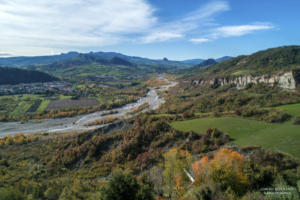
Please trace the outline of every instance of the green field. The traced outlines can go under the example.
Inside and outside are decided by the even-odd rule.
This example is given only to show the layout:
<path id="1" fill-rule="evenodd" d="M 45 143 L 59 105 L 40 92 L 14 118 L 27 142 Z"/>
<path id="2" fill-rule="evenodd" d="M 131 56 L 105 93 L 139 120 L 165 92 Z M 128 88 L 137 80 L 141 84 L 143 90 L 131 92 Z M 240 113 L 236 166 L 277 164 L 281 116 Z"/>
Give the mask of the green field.
<path id="1" fill-rule="evenodd" d="M 199 133 L 203 133 L 209 128 L 217 128 L 223 131 L 229 135 L 233 139 L 236 144 L 243 146 L 251 145 L 260 146 L 273 149 L 282 151 L 291 154 L 295 156 L 300 157 L 300 125 L 293 125 L 289 122 L 282 124 L 272 124 L 254 120 L 238 118 L 228 117 L 222 118 L 206 118 L 175 122 L 171 123 L 171 126 L 179 130 L 183 131 L 187 131 L 192 130 Z"/>
<path id="2" fill-rule="evenodd" d="M 21 96 L 16 95 L 2 96 L 0 98 L 0 115 L 5 114 L 11 117 L 16 118 L 23 117 L 27 115 L 30 108 L 34 105 L 37 100 L 41 100 L 41 104 L 37 107 L 36 112 L 43 112 L 46 108 L 50 101 L 47 98 L 40 95 L 29 94 L 25 94 Z"/>
<path id="3" fill-rule="evenodd" d="M 9 116 L 16 117 L 24 116 L 29 108 L 33 105 L 36 100 L 43 100 L 43 98 L 37 95 L 33 95 L 27 94 L 25 95 L 20 96 L 22 97 L 18 97 L 18 95 L 2 96 L 0 98 L 0 114 L 8 114 Z"/>
<path id="4" fill-rule="evenodd" d="M 286 111 L 287 112 L 293 116 L 296 116 L 294 117 L 299 116 L 300 118 L 300 104 L 291 104 L 287 105 L 284 105 L 277 108 L 279 108 Z"/>
<path id="5" fill-rule="evenodd" d="M 42 101 L 42 102 L 37 110 L 38 113 L 40 113 L 46 110 L 47 107 L 50 102 L 50 100 L 46 100 Z"/>

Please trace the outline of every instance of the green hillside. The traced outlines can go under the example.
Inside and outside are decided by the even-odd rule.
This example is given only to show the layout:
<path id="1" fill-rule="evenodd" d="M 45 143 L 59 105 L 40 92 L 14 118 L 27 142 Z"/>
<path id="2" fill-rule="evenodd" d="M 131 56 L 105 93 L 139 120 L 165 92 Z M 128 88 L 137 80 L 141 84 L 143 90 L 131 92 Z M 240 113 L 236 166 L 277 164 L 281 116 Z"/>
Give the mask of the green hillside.
<path id="1" fill-rule="evenodd" d="M 214 66 L 199 70 L 198 73 L 193 77 L 206 78 L 219 76 L 220 77 L 236 75 L 252 74 L 253 75 L 269 74 L 274 73 L 281 71 L 286 71 L 300 68 L 300 46 L 282 46 L 284 47 L 273 48 L 258 52 L 248 56 L 239 56 L 226 61 L 220 63 Z"/>
<path id="2" fill-rule="evenodd" d="M 27 68 L 37 70 L 43 71 L 49 73 L 58 77 L 70 79 L 85 79 L 89 77 L 101 76 L 106 75 L 112 76 L 116 79 L 127 79 L 133 76 L 142 76 L 151 73 L 158 72 L 164 72 L 168 70 L 169 66 L 159 65 L 154 63 L 150 64 L 146 62 L 145 64 L 137 64 L 130 62 L 124 58 L 118 57 L 113 57 L 110 59 L 99 57 L 93 54 L 79 54 L 79 56 L 68 60 L 56 62 L 50 64 L 42 65 L 36 65 L 27 67 Z"/>
<path id="3" fill-rule="evenodd" d="M 233 139 L 235 143 L 244 146 L 251 145 L 260 146 L 289 153 L 292 155 L 300 158 L 300 131 L 299 133 L 300 128 L 299 125 L 292 125 L 290 122 L 282 124 L 277 124 L 267 123 L 259 121 L 239 118 L 226 117 L 222 118 L 212 118 L 196 119 L 187 121 L 175 122 L 170 124 L 176 129 L 183 131 L 188 131 L 192 130 L 196 132 L 201 133 L 205 131 L 209 128 L 217 128 L 223 131 L 229 135 Z"/>

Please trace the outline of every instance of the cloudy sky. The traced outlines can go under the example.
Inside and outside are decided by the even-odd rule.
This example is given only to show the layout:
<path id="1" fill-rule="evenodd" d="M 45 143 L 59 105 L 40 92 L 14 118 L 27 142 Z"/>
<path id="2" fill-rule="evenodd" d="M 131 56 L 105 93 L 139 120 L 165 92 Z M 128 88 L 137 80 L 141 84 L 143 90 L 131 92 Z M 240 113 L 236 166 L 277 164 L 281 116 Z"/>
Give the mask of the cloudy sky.
<path id="1" fill-rule="evenodd" d="M 300 15 L 298 11 L 300 4 L 300 0 L 253 0 L 249 1 L 235 0 L 62 0 L 37 0 L 33 1 L 23 0 L 0 0 L 0 56 L 15 55 L 41 55 L 58 54 L 62 52 L 75 51 L 85 52 L 94 51 L 112 51 L 132 55 L 153 58 L 167 57 L 171 59 L 178 59 L 219 57 L 227 55 L 234 56 L 242 54 L 248 54 L 258 50 L 283 45 L 300 44 Z"/>

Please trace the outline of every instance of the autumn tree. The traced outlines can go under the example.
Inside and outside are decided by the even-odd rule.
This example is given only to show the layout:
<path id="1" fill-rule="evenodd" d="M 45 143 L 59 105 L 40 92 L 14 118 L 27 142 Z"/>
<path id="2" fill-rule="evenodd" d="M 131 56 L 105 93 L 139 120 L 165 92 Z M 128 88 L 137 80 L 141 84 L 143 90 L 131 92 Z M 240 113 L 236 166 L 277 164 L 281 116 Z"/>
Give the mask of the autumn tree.
<path id="1" fill-rule="evenodd" d="M 165 153 L 164 156 L 164 171 L 163 171 L 165 187 L 168 198 L 174 198 L 179 199 L 184 193 L 186 189 L 187 184 L 191 183 L 186 173 L 189 169 L 192 162 L 192 157 L 188 151 L 183 150 L 179 150 L 175 148 L 174 148 Z"/>
<path id="2" fill-rule="evenodd" d="M 245 193 L 246 189 L 249 184 L 245 171 L 245 167 L 244 156 L 234 151 L 224 148 L 223 148 L 218 152 L 217 152 L 211 160 L 207 156 L 203 157 L 200 161 L 195 162 L 193 165 L 193 170 L 195 177 L 195 185 L 200 185 L 208 182 L 212 182 L 220 186 L 223 191 L 232 190 L 236 194 L 241 195 Z"/>

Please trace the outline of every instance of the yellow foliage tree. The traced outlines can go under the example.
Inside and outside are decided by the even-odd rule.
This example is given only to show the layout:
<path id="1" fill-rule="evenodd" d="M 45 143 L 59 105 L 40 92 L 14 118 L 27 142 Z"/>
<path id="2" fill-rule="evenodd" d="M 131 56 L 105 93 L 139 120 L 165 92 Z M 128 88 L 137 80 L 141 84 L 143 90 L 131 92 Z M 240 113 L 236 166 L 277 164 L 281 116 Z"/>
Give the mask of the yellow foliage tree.
<path id="1" fill-rule="evenodd" d="M 184 170 L 188 170 L 190 168 L 192 161 L 192 157 L 188 151 L 183 150 L 179 150 L 175 148 L 174 148 L 165 153 L 164 156 L 164 169 L 163 174 L 164 176 L 165 188 L 169 198 L 171 198 L 175 197 L 176 199 L 180 199 L 180 198 L 184 193 L 187 185 L 191 183 Z"/>

